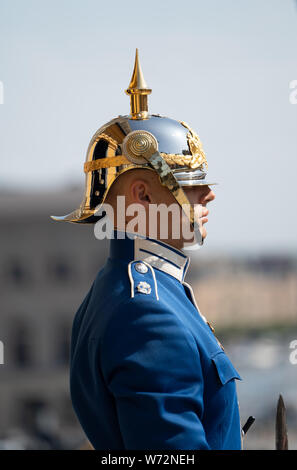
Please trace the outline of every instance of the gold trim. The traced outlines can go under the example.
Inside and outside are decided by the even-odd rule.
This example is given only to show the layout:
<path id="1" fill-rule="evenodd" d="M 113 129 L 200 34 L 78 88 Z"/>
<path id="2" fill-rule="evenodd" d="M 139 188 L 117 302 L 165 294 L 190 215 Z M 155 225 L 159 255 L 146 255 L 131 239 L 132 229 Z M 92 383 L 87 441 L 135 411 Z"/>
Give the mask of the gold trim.
<path id="1" fill-rule="evenodd" d="M 188 124 L 183 121 L 180 121 L 181 124 L 189 130 L 187 136 L 189 148 L 190 152 L 191 150 L 192 157 L 191 155 L 192 160 L 189 164 L 191 168 L 196 168 L 200 166 L 202 170 L 204 164 L 207 171 L 208 169 L 208 163 L 203 148 L 202 143 L 199 137 L 196 133 Z"/>
<path id="2" fill-rule="evenodd" d="M 103 168 L 117 167 L 118 166 L 132 163 L 123 155 L 117 155 L 119 156 L 106 157 L 88 162 L 85 162 L 84 167 L 84 172 L 86 173 L 97 170 Z M 193 170 L 204 166 L 200 163 L 191 155 L 168 154 L 160 152 L 160 154 L 169 165 L 177 165 L 183 167 L 187 167 L 193 169 Z"/>
<path id="3" fill-rule="evenodd" d="M 194 170 L 198 168 L 203 166 L 200 162 L 200 161 L 196 156 L 192 155 L 167 154 L 161 153 L 161 154 L 169 165 L 173 165 L 186 166 Z"/>
<path id="4" fill-rule="evenodd" d="M 123 155 L 118 155 L 120 156 L 109 157 L 105 157 L 101 159 L 91 161 L 84 164 L 84 172 L 86 173 L 97 170 L 103 168 L 116 167 L 125 164 L 127 164 L 132 163 Z"/>
<path id="5" fill-rule="evenodd" d="M 117 141 L 108 135 L 103 133 L 98 136 L 98 137 L 95 141 L 96 145 L 97 144 L 99 140 L 103 139 L 109 143 L 112 148 L 114 148 L 115 151 L 119 145 Z"/>

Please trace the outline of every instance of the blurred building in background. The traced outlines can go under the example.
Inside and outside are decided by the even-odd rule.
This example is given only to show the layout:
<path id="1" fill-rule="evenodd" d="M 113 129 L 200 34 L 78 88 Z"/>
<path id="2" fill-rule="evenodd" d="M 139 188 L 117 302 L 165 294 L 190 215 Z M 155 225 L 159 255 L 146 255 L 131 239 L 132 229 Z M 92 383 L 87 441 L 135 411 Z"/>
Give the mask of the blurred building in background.
<path id="1" fill-rule="evenodd" d="M 0 366 L 0 448 L 76 448 L 86 439 L 72 409 L 69 391 L 69 354 L 71 327 L 74 315 L 92 283 L 100 267 L 104 264 L 108 251 L 108 241 L 95 240 L 92 226 L 77 225 L 53 222 L 49 216 L 67 213 L 80 202 L 81 194 L 77 188 L 66 192 L 21 194 L 2 192 L 0 197 L 1 223 L 0 281 L 1 287 L 0 339 L 4 345 L 4 364 Z M 296 260 L 289 256 L 237 257 L 216 256 L 210 259 L 198 255 L 191 263 L 187 278 L 192 285 L 201 311 L 216 328 L 216 333 L 224 338 L 237 368 L 246 382 L 240 383 L 241 410 L 244 415 L 253 414 L 256 409 L 258 416 L 258 430 L 251 430 L 251 446 L 256 446 L 261 434 L 263 438 L 261 446 L 273 448 L 273 405 L 281 391 L 288 400 L 292 428 L 297 426 L 297 399 L 295 395 L 297 367 L 289 363 L 289 340 L 297 337 L 297 275 Z M 289 334 L 282 343 L 278 332 L 285 330 Z M 259 380 L 263 377 L 268 388 L 262 385 L 262 396 L 259 390 Z M 263 331 L 258 341 L 256 331 Z M 242 416 L 243 422 L 249 416 Z"/>
<path id="2" fill-rule="evenodd" d="M 244 256 L 238 257 L 217 256 L 208 260 L 204 258 L 193 265 L 191 274 L 193 286 L 201 309 L 220 329 L 233 329 L 238 330 L 280 327 L 296 326 L 297 322 L 297 259 L 277 253 L 272 255 Z"/>
<path id="3" fill-rule="evenodd" d="M 96 240 L 90 227 L 55 222 L 50 219 L 50 215 L 69 210 L 77 193 L 70 191 L 66 194 L 1 194 L 0 202 L 2 214 L 1 227 L 1 259 L 0 263 L 1 297 L 0 338 L 4 345 L 4 365 L 0 365 L 0 439 L 13 429 L 22 430 L 31 435 L 37 436 L 55 446 L 63 445 L 73 445 L 83 437 L 71 407 L 68 382 L 70 334 L 73 317 L 89 288 L 106 255 L 104 247 L 107 243 Z"/>

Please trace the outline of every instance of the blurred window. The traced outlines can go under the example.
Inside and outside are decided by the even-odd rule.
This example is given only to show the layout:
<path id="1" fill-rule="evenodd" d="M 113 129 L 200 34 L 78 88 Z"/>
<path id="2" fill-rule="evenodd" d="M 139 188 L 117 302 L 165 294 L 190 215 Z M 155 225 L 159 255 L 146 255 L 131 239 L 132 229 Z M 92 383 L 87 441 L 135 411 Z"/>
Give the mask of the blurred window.
<path id="1" fill-rule="evenodd" d="M 56 328 L 55 335 L 56 339 L 55 356 L 55 364 L 62 366 L 69 366 L 70 352 L 71 327 L 71 323 L 67 319 L 63 320 L 59 319 Z"/>
<path id="2" fill-rule="evenodd" d="M 33 362 L 32 351 L 32 346 L 31 348 L 29 329 L 21 320 L 14 325 L 11 337 L 12 339 L 12 348 L 13 362 L 15 366 L 21 368 L 25 368 L 31 366 Z"/>
<path id="3" fill-rule="evenodd" d="M 75 277 L 75 271 L 73 265 L 70 260 L 62 256 L 60 257 L 53 257 L 49 260 L 48 265 L 48 271 L 50 276 L 52 280 L 58 282 L 65 283 L 74 279 Z"/>
<path id="4" fill-rule="evenodd" d="M 46 407 L 46 402 L 40 397 L 26 397 L 20 400 L 18 410 L 19 408 L 19 420 L 21 425 L 31 431 L 35 430 L 36 426 L 36 419 L 39 412 L 45 405 Z"/>
<path id="5" fill-rule="evenodd" d="M 28 270 L 24 263 L 19 259 L 14 258 L 7 261 L 5 270 L 6 278 L 11 282 L 19 286 L 21 285 L 25 285 L 26 283 L 29 279 L 30 278 Z"/>

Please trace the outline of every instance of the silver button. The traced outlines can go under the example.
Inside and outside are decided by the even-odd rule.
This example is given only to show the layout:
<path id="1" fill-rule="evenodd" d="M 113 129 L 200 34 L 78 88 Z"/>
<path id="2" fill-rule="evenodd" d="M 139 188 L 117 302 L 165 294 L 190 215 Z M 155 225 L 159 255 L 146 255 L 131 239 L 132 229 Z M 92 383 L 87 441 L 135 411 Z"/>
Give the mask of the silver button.
<path id="1" fill-rule="evenodd" d="M 140 273 L 144 274 L 148 272 L 148 267 L 143 263 L 136 263 L 135 266 L 136 271 Z"/>
<path id="2" fill-rule="evenodd" d="M 147 282 L 141 281 L 137 286 L 137 291 L 146 294 L 150 294 L 151 292 L 151 286 Z"/>

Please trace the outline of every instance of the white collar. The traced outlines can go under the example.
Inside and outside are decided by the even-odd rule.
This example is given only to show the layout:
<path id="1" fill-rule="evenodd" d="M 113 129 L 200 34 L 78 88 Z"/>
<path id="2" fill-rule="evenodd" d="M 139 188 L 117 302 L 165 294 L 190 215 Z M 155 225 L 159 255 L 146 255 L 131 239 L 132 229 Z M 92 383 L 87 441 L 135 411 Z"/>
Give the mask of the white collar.
<path id="1" fill-rule="evenodd" d="M 182 251 L 175 248 L 168 244 L 158 240 L 140 237 L 136 236 L 134 240 L 134 259 L 145 261 L 153 267 L 162 271 L 174 277 L 182 283 L 183 281 L 190 263 L 190 258 L 183 253 Z"/>

